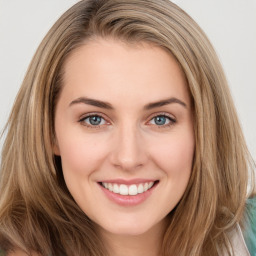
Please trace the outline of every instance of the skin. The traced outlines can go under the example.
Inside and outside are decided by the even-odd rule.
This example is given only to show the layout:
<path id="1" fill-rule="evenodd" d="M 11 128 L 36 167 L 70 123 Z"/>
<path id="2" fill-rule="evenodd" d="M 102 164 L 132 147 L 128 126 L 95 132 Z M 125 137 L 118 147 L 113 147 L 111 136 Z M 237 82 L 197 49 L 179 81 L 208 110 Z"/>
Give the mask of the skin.
<path id="1" fill-rule="evenodd" d="M 70 192 L 79 206 L 98 227 L 98 231 L 111 255 L 158 255 L 163 234 L 166 228 L 166 216 L 177 205 L 185 191 L 190 177 L 195 146 L 193 126 L 193 115 L 190 96 L 188 91 L 185 76 L 173 56 L 161 48 L 144 43 L 134 45 L 115 40 L 98 38 L 87 42 L 69 56 L 64 66 L 63 88 L 57 103 L 55 121 L 56 139 L 55 154 L 61 155 L 64 178 Z M 140 204 L 133 206 L 123 206 L 115 203 L 107 198 L 98 182 L 103 180 L 116 179 L 130 180 L 135 178 L 158 180 L 158 184 L 148 198 Z M 87 102 L 81 102 L 81 97 L 89 98 L 111 104 L 111 109 L 100 106 L 94 106 Z M 145 107 L 152 103 L 171 98 L 179 99 L 162 106 Z M 91 125 L 88 115 L 101 115 L 100 125 Z M 156 123 L 156 116 L 161 116 L 164 124 Z"/>

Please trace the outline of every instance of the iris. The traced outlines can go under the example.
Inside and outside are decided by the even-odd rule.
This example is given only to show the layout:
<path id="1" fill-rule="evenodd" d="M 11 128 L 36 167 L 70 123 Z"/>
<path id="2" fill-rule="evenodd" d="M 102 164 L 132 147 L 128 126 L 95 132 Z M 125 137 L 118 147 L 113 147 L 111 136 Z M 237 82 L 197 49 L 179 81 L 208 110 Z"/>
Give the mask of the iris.
<path id="1" fill-rule="evenodd" d="M 103 119 L 99 116 L 91 116 L 87 118 L 90 124 L 93 125 L 100 125 L 102 120 Z"/>
<path id="2" fill-rule="evenodd" d="M 167 121 L 167 117 L 163 116 L 156 116 L 155 118 L 154 116 L 154 121 L 156 125 L 165 125 L 168 120 Z"/>

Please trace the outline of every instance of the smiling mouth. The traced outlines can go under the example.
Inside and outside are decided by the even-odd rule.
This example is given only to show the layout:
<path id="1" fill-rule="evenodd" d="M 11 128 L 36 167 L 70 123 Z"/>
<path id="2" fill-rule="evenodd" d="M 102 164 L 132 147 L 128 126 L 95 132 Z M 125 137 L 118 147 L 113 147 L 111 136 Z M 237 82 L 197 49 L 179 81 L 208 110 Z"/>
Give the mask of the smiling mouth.
<path id="1" fill-rule="evenodd" d="M 159 182 L 159 180 L 156 181 L 146 182 L 145 182 L 137 184 L 129 184 L 131 185 L 113 183 L 103 182 L 99 182 L 100 185 L 111 192 L 116 193 L 114 194 L 125 195 L 135 196 L 139 194 L 142 194 L 149 190 L 153 187 L 157 185 Z"/>

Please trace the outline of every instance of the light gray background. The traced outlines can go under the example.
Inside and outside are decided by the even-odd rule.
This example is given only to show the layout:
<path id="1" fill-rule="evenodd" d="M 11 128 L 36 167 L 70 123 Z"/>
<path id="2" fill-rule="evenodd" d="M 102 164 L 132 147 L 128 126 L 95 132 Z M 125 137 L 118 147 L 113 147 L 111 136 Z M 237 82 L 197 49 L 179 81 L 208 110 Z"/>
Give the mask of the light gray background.
<path id="1" fill-rule="evenodd" d="M 184 9 L 196 20 L 206 33 L 214 45 L 217 52 L 224 67 L 230 86 L 244 132 L 248 146 L 255 160 L 256 158 L 256 0 L 174 0 L 174 2 Z M 78 0 L 0 0 L 0 130 L 2 130 L 7 119 L 12 105 L 31 59 L 36 49 L 43 37 L 61 14 Z M 0 146 L 1 151 L 2 140 Z"/>

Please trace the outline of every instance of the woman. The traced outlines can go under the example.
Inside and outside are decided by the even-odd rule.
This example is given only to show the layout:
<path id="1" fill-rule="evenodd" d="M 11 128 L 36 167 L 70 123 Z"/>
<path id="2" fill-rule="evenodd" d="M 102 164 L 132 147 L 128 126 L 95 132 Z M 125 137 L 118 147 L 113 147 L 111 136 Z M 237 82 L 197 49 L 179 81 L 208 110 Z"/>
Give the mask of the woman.
<path id="1" fill-rule="evenodd" d="M 255 200 L 250 198 L 246 206 L 248 181 L 253 162 L 249 156 L 223 72 L 213 48 L 200 28 L 186 13 L 169 1 L 141 0 L 92 0 L 78 2 L 60 18 L 45 37 L 33 59 L 17 98 L 7 126 L 8 132 L 2 154 L 0 217 L 0 247 L 9 255 L 190 255 L 249 255 L 248 249 L 254 254 L 252 214 L 255 209 Z M 249 195 L 253 197 L 253 183 Z"/>

